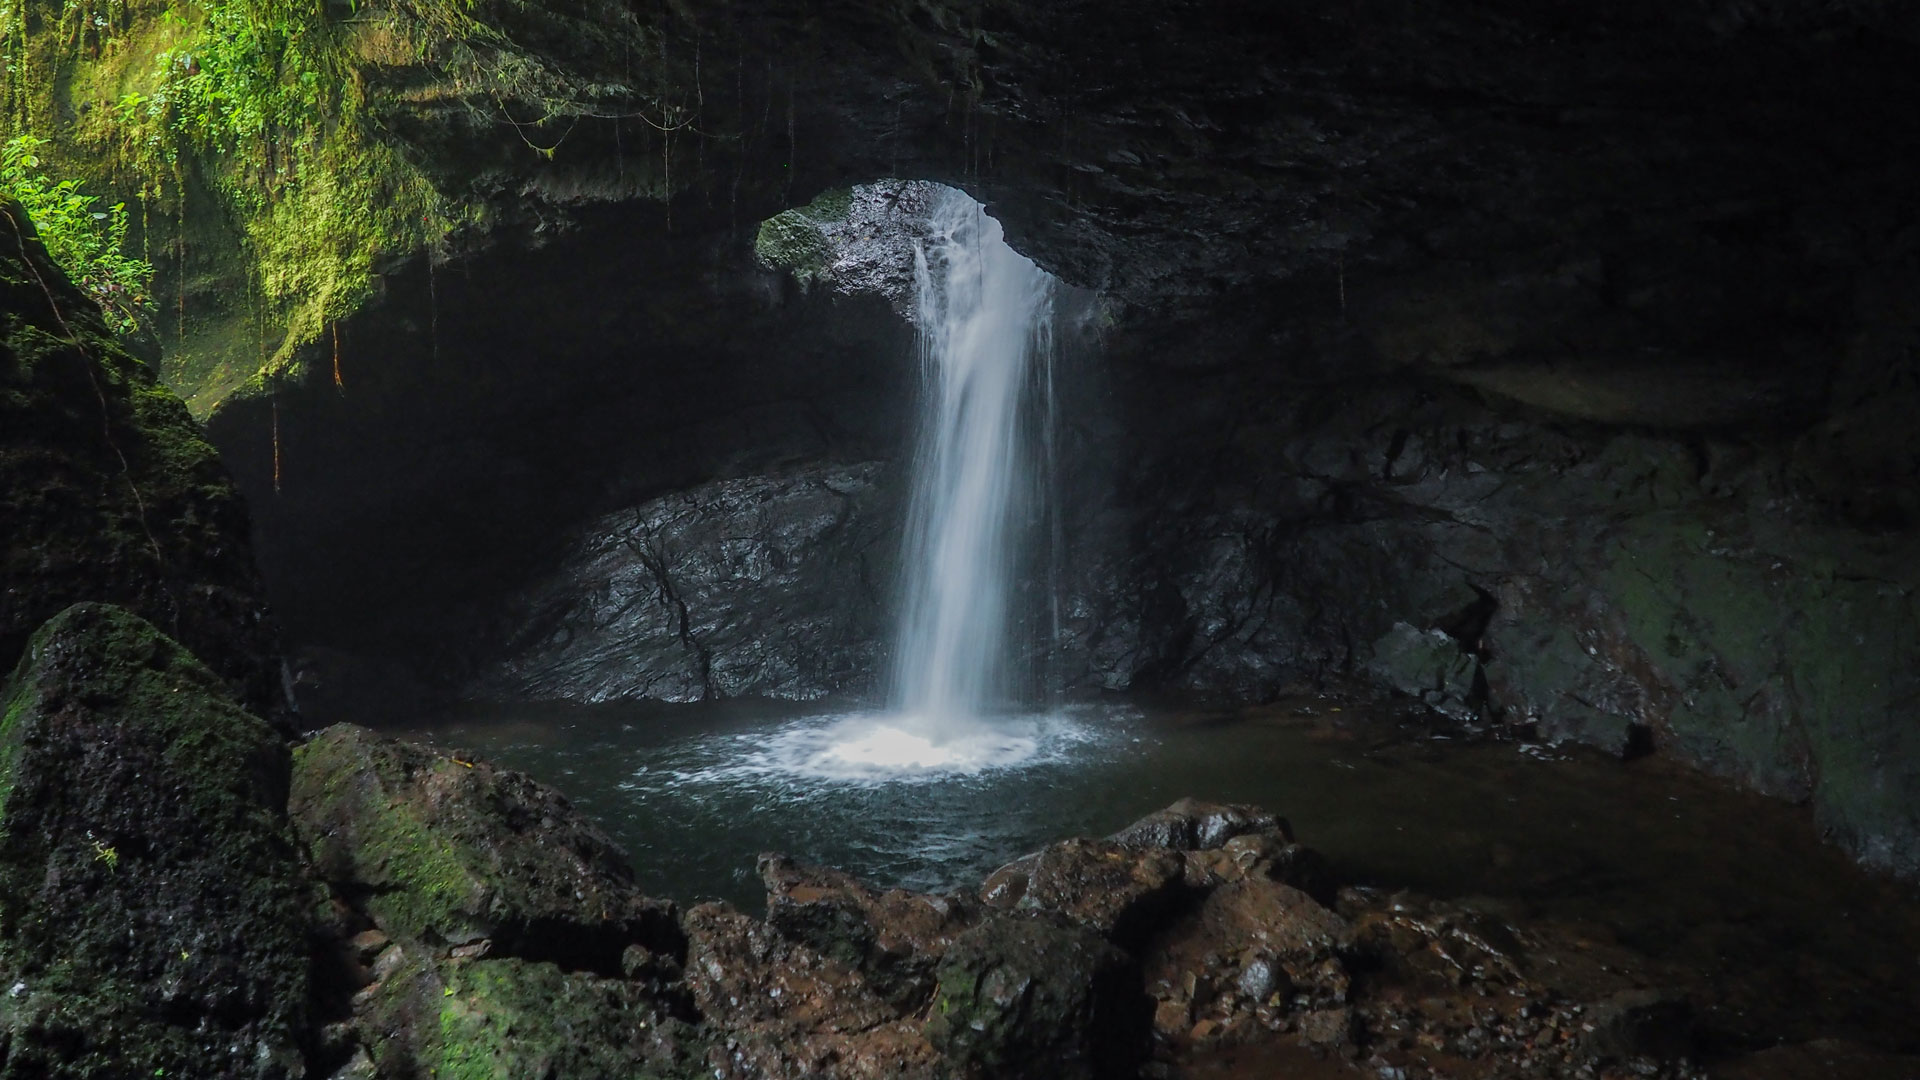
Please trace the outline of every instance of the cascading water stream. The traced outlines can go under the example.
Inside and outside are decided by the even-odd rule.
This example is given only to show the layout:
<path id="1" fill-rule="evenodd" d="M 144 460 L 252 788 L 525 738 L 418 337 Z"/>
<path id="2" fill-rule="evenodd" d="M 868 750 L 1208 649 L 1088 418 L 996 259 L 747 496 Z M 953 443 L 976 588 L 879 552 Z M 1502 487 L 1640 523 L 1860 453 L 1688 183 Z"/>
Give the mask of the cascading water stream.
<path id="1" fill-rule="evenodd" d="M 948 190 L 933 208 L 929 238 L 916 251 L 915 280 L 925 398 L 906 537 L 904 602 L 895 653 L 895 703 L 906 723 L 935 742 L 971 730 L 980 718 L 1015 704 L 1009 668 L 1008 629 L 1020 542 L 1017 516 L 1043 488 L 1035 474 L 1043 463 L 1029 451 L 1034 407 L 1049 404 L 1031 376 L 1049 341 L 1054 278 L 1005 243 L 1001 226 L 965 193 Z"/>
<path id="2" fill-rule="evenodd" d="M 853 717 L 826 729 L 798 733 L 781 755 L 813 773 L 867 779 L 977 771 L 1034 761 L 1068 734 L 1057 718 L 1013 715 L 1025 705 L 1014 677 L 1010 629 L 1016 621 L 1015 591 L 1034 536 L 1033 513 L 1051 494 L 1045 472 L 1051 468 L 1051 360 L 1054 278 L 1006 244 L 1001 226 L 964 192 L 941 188 L 928 213 L 925 237 L 915 248 L 915 275 L 923 396 L 903 557 L 902 607 L 895 645 L 890 714 Z"/>
<path id="3" fill-rule="evenodd" d="M 1059 613 L 1029 583 L 1051 574 L 1060 542 L 1052 501 L 1053 402 L 1052 367 L 1055 279 L 1005 243 L 1001 226 L 964 192 L 926 185 L 925 217 L 915 221 L 914 271 L 922 394 L 902 563 L 901 599 L 888 711 L 814 717 L 785 726 L 720 764 L 677 772 L 669 783 L 706 789 L 741 783 L 890 783 L 940 779 L 1058 763 L 1099 736 L 1061 711 L 1043 712 L 1016 674 L 1024 669 L 1017 629 L 1057 628 Z"/>

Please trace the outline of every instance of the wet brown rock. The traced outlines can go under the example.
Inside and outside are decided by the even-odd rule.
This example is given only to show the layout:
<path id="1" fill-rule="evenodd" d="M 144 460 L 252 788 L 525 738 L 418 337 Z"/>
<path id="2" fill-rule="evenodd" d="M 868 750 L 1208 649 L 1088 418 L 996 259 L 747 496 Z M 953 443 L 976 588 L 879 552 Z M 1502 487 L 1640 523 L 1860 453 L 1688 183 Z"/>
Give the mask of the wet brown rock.
<path id="1" fill-rule="evenodd" d="M 1198 851 L 1219 848 L 1235 837 L 1251 834 L 1277 834 L 1290 843 L 1293 839 L 1291 826 L 1283 819 L 1257 807 L 1211 803 L 1185 797 L 1164 809 L 1146 816 L 1108 838 L 1123 847 L 1139 850 L 1159 848 L 1174 851 Z"/>
<path id="2" fill-rule="evenodd" d="M 935 965 L 958 934 L 977 922 L 982 912 L 979 904 L 966 897 L 919 894 L 897 889 L 882 891 L 841 871 L 805 865 L 779 855 L 762 856 L 758 868 L 768 890 L 767 925 L 780 935 L 860 971 L 874 992 L 905 1007 L 922 1006 L 932 991 Z"/>
<path id="3" fill-rule="evenodd" d="M 1290 958 L 1319 957 L 1329 955 L 1351 943 L 1353 930 L 1344 919 L 1299 890 L 1279 882 L 1251 879 L 1225 885 L 1211 894 L 1199 912 L 1200 931 L 1214 941 L 1254 947 Z"/>
<path id="4" fill-rule="evenodd" d="M 1111 841 L 1076 839 L 1057 844 L 1004 866 L 988 878 L 981 889 L 981 901 L 994 908 L 1058 913 L 1121 945 L 1139 944 L 1179 908 L 1188 895 L 1185 865 L 1179 855 L 1165 849 L 1127 846 Z"/>
<path id="5" fill-rule="evenodd" d="M 1138 970 L 1132 958 L 1085 927 L 1057 922 L 1036 913 L 990 917 L 957 939 L 939 966 L 939 985 L 925 1034 L 962 1075 L 1010 1080 L 1089 1080 L 1133 1075 L 1144 1052 L 1154 1006 L 1140 990 Z"/>
<path id="6" fill-rule="evenodd" d="M 1352 944 L 1352 930 L 1345 920 L 1296 888 L 1260 877 L 1229 882 L 1214 889 L 1200 906 L 1158 937 L 1144 956 L 1146 987 L 1156 1000 L 1155 1031 L 1173 1045 L 1234 1043 L 1254 1039 L 1292 1024 L 1313 1042 L 1336 1044 L 1347 1040 L 1327 1034 L 1337 1026 L 1343 1032 L 1352 1026 L 1344 1011 L 1352 981 L 1340 955 Z M 1313 1036 L 1306 1035 L 1307 1018 L 1287 1019 L 1301 1008 L 1343 1014 L 1338 1026 L 1325 1015 L 1313 1021 Z"/>
<path id="7" fill-rule="evenodd" d="M 1621 992 L 1595 1004 L 1587 1011 L 1583 1043 L 1587 1052 L 1601 1059 L 1619 1059 L 1640 1056 L 1668 1059 L 1686 1056 L 1693 1051 L 1693 1010 L 1685 994 L 1663 989 L 1644 989 Z"/>
<path id="8" fill-rule="evenodd" d="M 1385 897 L 1374 894 L 1355 906 L 1356 893 L 1343 894 L 1342 908 L 1353 916 L 1356 938 L 1376 960 L 1406 979 L 1454 988 L 1470 981 L 1504 985 L 1520 980 L 1523 947 L 1514 929 L 1492 915 L 1455 904 L 1440 903 L 1408 892 Z M 1626 988 L 1616 975 L 1589 993 L 1602 993 Z"/>
<path id="9" fill-rule="evenodd" d="M 1345 1008 L 1329 1008 L 1306 1013 L 1300 1019 L 1300 1034 L 1302 1039 L 1309 1043 L 1333 1046 L 1343 1044 L 1353 1036 L 1353 1017 L 1351 1011 Z"/>
<path id="10" fill-rule="evenodd" d="M 683 922 L 689 939 L 685 983 L 712 1032 L 709 1071 L 715 1078 L 811 1076 L 840 1078 L 929 1077 L 940 1075 L 936 1052 L 921 1031 L 922 1021 L 875 991 L 854 964 L 822 954 L 723 904 L 703 904 L 688 911 Z"/>

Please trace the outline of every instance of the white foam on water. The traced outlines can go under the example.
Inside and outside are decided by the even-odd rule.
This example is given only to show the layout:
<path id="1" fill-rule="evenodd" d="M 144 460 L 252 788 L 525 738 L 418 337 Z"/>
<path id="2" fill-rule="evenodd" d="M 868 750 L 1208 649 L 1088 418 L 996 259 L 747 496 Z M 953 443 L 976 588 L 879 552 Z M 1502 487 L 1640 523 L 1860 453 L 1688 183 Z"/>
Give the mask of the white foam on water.
<path id="1" fill-rule="evenodd" d="M 711 737 L 687 745 L 677 761 L 663 763 L 624 786 L 685 790 L 699 788 L 823 786 L 937 782 L 1063 763 L 1086 745 L 1102 741 L 1101 730 L 1062 712 L 1039 714 L 970 719 L 963 726 L 895 713 L 856 713 L 806 718 L 785 723 L 773 730 Z"/>

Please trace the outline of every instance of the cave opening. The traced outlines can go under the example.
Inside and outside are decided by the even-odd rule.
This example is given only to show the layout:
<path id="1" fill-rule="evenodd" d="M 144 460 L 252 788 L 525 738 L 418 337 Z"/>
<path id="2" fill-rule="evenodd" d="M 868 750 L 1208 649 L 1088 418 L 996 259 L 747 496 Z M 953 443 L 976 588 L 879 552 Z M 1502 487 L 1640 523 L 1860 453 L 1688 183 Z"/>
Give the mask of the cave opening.
<path id="1" fill-rule="evenodd" d="M 1517 4 L 946 4 L 260 4 L 166 0 L 103 7 L 21 0 L 0 11 L 0 669 L 0 986 L 0 1073 L 394 1080 L 420 1075 L 1197 1080 L 1230 1075 L 1565 1080 L 1915 1076 L 1920 941 L 1920 186 L 1920 23 L 1894 3 Z"/>

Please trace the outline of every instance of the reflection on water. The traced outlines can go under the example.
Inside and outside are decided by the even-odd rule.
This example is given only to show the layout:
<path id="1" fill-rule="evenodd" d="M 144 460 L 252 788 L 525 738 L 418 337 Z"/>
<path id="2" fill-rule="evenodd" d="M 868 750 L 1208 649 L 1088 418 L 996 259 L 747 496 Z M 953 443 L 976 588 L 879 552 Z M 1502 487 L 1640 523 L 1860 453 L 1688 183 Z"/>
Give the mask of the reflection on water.
<path id="1" fill-rule="evenodd" d="M 1074 709 L 999 735 L 973 767 L 944 770 L 940 750 L 899 741 L 872 718 L 796 715 L 794 705 L 476 707 L 405 734 L 477 753 L 557 786 L 628 848 L 648 890 L 686 902 L 718 897 L 755 911 L 763 900 L 752 866 L 758 851 L 777 851 L 846 869 L 880 883 L 929 890 L 971 886 L 1000 863 L 1068 835 L 1103 835 L 1182 796 L 1259 804 L 1287 816 L 1301 839 L 1325 853 L 1346 879 L 1450 896 L 1493 895 L 1519 905 L 1531 916 L 1565 921 L 1602 946 L 1613 941 L 1672 965 L 1675 981 L 1706 988 L 1708 1027 L 1745 1040 L 1904 1032 L 1920 983 L 1920 919 L 1910 890 L 1861 875 L 1839 851 L 1820 843 L 1803 812 L 1648 760 L 1627 765 L 1595 755 L 1393 736 L 1320 699 L 1208 717 L 1107 707 Z"/>

